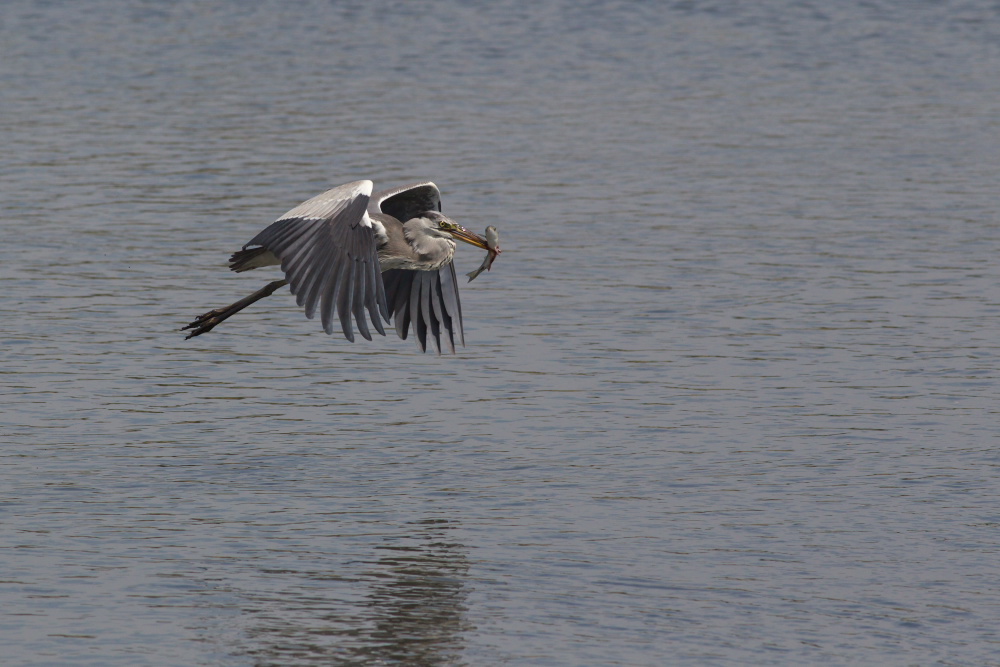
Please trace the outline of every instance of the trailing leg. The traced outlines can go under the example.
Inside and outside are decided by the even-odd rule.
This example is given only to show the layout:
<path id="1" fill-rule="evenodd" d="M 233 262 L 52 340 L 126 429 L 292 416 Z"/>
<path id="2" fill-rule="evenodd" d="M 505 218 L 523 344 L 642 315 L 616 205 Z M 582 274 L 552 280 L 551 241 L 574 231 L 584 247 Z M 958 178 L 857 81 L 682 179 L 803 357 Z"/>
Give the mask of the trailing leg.
<path id="1" fill-rule="evenodd" d="M 210 311 L 200 316 L 180 330 L 194 329 L 186 338 L 187 339 L 205 333 L 211 330 L 217 325 L 248 306 L 272 294 L 278 289 L 288 284 L 287 280 L 282 279 L 271 282 L 256 292 L 226 307 Z"/>

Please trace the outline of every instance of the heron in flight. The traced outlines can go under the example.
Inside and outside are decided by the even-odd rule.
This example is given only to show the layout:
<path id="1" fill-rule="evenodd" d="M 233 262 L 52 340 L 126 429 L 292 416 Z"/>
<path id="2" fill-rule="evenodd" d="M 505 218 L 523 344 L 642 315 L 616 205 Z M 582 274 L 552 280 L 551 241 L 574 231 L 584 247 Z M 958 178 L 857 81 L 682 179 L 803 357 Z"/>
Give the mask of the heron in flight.
<path id="1" fill-rule="evenodd" d="M 254 237 L 229 259 L 230 270 L 240 272 L 279 264 L 285 276 L 227 307 L 206 312 L 182 329 L 192 329 L 187 339 L 208 332 L 221 322 L 287 284 L 310 320 L 318 310 L 325 332 L 333 334 L 335 313 L 346 338 L 354 342 L 353 318 L 362 337 L 372 341 L 365 310 L 378 334 L 386 335 L 380 320 L 394 318 L 396 333 L 405 340 L 412 324 L 421 351 L 426 351 L 429 336 L 440 354 L 442 338 L 454 353 L 456 336 L 465 345 L 457 278 L 453 262 L 457 239 L 498 254 L 498 246 L 491 250 L 486 240 L 442 214 L 439 188 L 429 181 L 374 193 L 371 180 L 361 180 L 333 188 L 296 206 Z"/>

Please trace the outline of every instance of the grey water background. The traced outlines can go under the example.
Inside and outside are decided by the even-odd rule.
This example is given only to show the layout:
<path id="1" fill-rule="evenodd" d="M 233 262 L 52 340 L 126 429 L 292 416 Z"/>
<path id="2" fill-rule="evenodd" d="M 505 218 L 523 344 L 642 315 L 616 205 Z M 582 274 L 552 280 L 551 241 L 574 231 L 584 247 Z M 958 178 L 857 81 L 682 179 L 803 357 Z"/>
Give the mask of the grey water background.
<path id="1" fill-rule="evenodd" d="M 6 2 L 0 10 L 0 217 L 2 221 L 0 545 L 0 642 L 5 665 L 310 665 L 1000 664 L 1000 474 L 998 400 L 1000 97 L 1000 5 L 994 2 L 705 2 Z M 245 295 L 274 276 L 227 272 L 226 257 L 282 212 L 333 185 L 368 176 L 384 187 L 429 177 L 442 186 L 445 212 L 474 229 L 498 225 L 505 254 L 462 293 L 468 345 L 455 356 L 424 355 L 394 336 L 351 344 L 305 318 L 284 290 L 191 342 L 176 330 L 197 314 Z M 457 261 L 463 273 L 479 265 L 482 253 L 463 246 Z"/>

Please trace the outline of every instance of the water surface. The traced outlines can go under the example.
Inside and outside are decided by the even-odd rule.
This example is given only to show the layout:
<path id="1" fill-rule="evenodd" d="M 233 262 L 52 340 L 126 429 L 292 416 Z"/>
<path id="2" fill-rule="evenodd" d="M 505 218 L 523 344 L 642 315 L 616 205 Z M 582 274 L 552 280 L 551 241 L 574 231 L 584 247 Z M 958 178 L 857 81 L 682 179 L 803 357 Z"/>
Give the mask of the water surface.
<path id="1" fill-rule="evenodd" d="M 7 665 L 521 664 L 526 665 L 795 664 L 999 664 L 997 324 L 1000 317 L 996 176 L 1000 167 L 1000 11 L 990 2 L 772 2 L 755 3 L 192 3 L 6 3 L 0 17 L 2 279 L 0 629 Z M 445 212 L 472 228 L 500 227 L 504 252 L 491 271 L 462 289 L 468 347 L 453 356 L 424 355 L 393 336 L 354 344 L 326 335 L 282 292 L 190 342 L 176 330 L 196 314 L 244 296 L 275 276 L 227 272 L 228 255 L 286 209 L 331 186 L 360 178 L 388 186 L 431 177 L 443 190 Z M 457 259 L 461 273 L 478 266 L 482 255 L 466 247 Z"/>

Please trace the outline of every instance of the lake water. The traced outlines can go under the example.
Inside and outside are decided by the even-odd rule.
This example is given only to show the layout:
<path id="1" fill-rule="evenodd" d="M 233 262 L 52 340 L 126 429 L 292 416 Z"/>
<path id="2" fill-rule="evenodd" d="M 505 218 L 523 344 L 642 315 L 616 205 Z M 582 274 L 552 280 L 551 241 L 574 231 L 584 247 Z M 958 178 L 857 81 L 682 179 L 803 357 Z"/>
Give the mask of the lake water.
<path id="1" fill-rule="evenodd" d="M 434 2 L 104 2 L 6 2 L 0 10 L 0 213 L 4 243 L 0 308 L 0 635 L 4 665 L 727 665 L 760 664 L 1000 665 L 1000 342 L 1000 189 L 1000 7 L 994 2 Z M 307 320 L 284 289 L 201 338 L 186 341 L 177 329 L 197 314 L 243 297 L 280 273 L 231 274 L 226 258 L 281 213 L 326 188 L 363 177 L 385 187 L 430 178 L 443 188 L 444 211 L 473 230 L 498 225 L 504 252 L 490 271 L 462 289 L 467 345 L 456 356 L 425 354 L 393 336 L 351 344 Z M 477 267 L 483 254 L 463 246 L 456 262 L 461 273 Z"/>

